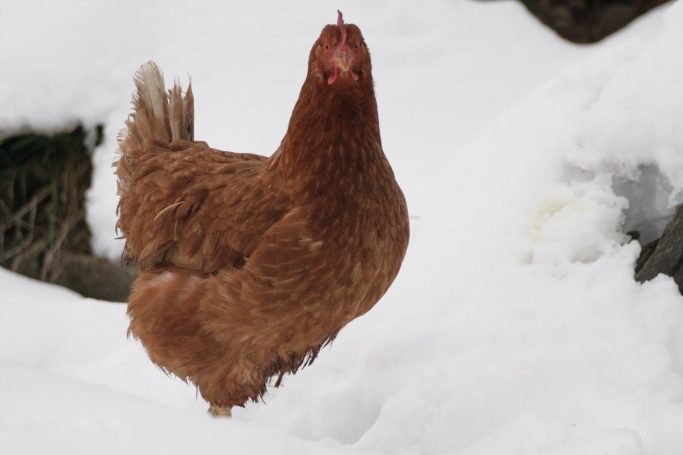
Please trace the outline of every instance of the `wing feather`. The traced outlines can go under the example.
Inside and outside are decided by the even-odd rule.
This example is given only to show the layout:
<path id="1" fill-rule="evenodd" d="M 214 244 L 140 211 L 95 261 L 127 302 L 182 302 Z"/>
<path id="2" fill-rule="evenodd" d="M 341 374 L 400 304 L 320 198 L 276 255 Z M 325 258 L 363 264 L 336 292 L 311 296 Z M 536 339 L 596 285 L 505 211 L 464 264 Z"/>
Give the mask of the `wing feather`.
<path id="1" fill-rule="evenodd" d="M 186 147 L 179 147 L 177 140 L 168 147 L 159 147 L 143 155 L 134 163 L 130 189 L 119 204 L 119 227 L 127 239 L 126 252 L 145 269 L 170 264 L 189 269 L 212 273 L 224 268 L 241 267 L 267 230 L 285 215 L 292 205 L 286 195 L 262 184 L 259 179 L 265 157 L 249 154 L 239 154 L 214 150 L 201 143 L 184 142 Z"/>

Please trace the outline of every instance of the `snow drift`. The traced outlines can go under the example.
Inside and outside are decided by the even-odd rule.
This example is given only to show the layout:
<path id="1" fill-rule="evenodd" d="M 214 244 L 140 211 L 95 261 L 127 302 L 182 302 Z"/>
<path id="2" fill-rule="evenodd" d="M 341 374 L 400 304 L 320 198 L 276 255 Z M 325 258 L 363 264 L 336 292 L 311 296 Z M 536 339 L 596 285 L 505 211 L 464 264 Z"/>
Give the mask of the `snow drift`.
<path id="1" fill-rule="evenodd" d="M 677 2 L 597 47 L 579 50 L 554 40 L 513 4 L 429 3 L 417 11 L 400 2 L 386 8 L 353 4 L 371 19 L 363 31 L 383 22 L 400 25 L 389 40 L 372 31 L 365 33 L 374 53 L 385 147 L 407 192 L 416 223 L 409 255 L 397 282 L 377 308 L 345 329 L 315 363 L 266 396 L 266 403 L 235 410 L 232 422 L 212 422 L 191 388 L 162 374 L 148 362 L 141 347 L 125 338 L 125 307 L 82 299 L 73 294 L 0 271 L 0 404 L 0 448 L 5 452 L 136 452 L 163 451 L 171 453 L 231 450 L 240 453 L 386 453 L 679 455 L 683 449 L 683 301 L 670 277 L 661 276 L 641 286 L 632 277 L 639 244 L 626 242 L 625 231 L 646 226 L 654 237 L 681 198 L 683 179 L 683 55 L 678 49 L 683 41 L 683 5 Z M 260 124 L 283 125 L 303 72 L 304 51 L 299 62 L 279 74 L 276 87 L 289 87 Z M 234 118 L 217 116 L 216 104 L 204 111 L 207 136 L 219 137 Z M 539 71 L 509 65 L 512 77 L 490 73 L 511 55 Z M 498 27 L 496 39 L 485 33 L 475 40 L 457 34 L 484 24 Z M 107 214 L 114 203 L 104 184 L 92 194 Z M 286 43 L 305 50 L 318 25 Z M 266 148 L 280 138 L 276 126 L 255 145 Z M 420 88 L 408 83 L 420 71 L 436 83 Z M 198 106 L 209 95 L 195 72 Z M 253 25 L 258 17 L 245 7 L 240 18 Z M 296 24 L 312 23 L 274 8 Z M 131 88 L 111 90 L 126 101 Z M 401 118 L 406 105 L 416 107 L 411 118 Z M 138 55 L 120 73 L 131 73 Z M 118 125 L 123 108 L 108 121 Z"/>

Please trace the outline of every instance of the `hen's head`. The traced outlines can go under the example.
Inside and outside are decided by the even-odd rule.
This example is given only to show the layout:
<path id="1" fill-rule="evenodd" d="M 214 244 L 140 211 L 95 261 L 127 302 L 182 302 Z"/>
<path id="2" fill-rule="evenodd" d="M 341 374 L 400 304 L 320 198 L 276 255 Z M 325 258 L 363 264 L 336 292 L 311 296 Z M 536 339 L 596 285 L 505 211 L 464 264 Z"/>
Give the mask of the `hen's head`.
<path id="1" fill-rule="evenodd" d="M 347 86 L 352 86 L 360 84 L 372 84 L 370 55 L 360 30 L 355 24 L 344 24 L 342 13 L 338 11 L 337 25 L 328 25 L 324 27 L 319 38 L 315 43 L 311 51 L 309 61 L 309 75 L 314 76 L 326 85 L 334 87 Z"/>

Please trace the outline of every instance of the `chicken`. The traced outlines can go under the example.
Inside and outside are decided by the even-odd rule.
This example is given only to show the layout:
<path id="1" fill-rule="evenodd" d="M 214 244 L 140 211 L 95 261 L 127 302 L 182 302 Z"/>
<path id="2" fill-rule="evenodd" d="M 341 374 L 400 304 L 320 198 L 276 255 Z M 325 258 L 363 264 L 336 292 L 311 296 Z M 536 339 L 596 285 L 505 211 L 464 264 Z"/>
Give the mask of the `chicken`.
<path id="1" fill-rule="evenodd" d="M 115 164 L 118 181 L 118 228 L 126 240 L 125 253 L 142 268 L 128 301 L 129 333 L 141 340 L 151 360 L 162 369 L 196 385 L 214 415 L 229 415 L 231 408 L 262 397 L 271 378 L 277 377 L 277 387 L 283 376 L 313 362 L 322 347 L 334 339 L 346 324 L 370 310 L 388 289 L 399 271 L 409 240 L 409 223 L 406 202 L 382 149 L 369 53 L 359 27 L 344 22 L 340 12 L 336 25 L 326 25 L 310 51 L 307 75 L 281 145 L 271 157 L 219 151 L 193 138 L 193 97 L 190 85 L 185 95 L 177 84 L 166 94 L 162 74 L 152 61 L 142 66 L 135 77 L 134 109 L 119 140 L 120 156 Z"/>

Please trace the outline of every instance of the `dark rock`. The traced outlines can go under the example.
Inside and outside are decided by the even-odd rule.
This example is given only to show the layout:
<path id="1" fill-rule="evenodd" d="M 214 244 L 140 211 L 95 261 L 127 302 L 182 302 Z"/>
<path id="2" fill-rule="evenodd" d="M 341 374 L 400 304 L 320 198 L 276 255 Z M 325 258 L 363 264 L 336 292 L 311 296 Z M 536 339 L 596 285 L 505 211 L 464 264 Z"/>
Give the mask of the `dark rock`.
<path id="1" fill-rule="evenodd" d="M 659 239 L 643 246 L 640 256 L 636 264 L 636 272 L 635 277 L 637 281 L 642 282 L 650 280 L 661 273 L 672 276 L 683 294 L 683 205 L 678 207 L 674 216 L 665 229 Z"/>
<path id="2" fill-rule="evenodd" d="M 635 269 L 637 274 L 641 270 L 650 258 L 652 254 L 655 250 L 658 243 L 658 239 L 642 245 L 640 255 L 636 263 Z"/>
<path id="3" fill-rule="evenodd" d="M 655 7 L 667 2 L 669 0 L 520 0 L 527 8 L 533 14 L 562 37 L 576 43 L 594 43 L 622 28 L 634 19 Z"/>
<path id="4" fill-rule="evenodd" d="M 138 274 L 138 268 L 133 265 L 125 265 L 102 258 L 91 255 L 64 254 L 60 266 L 60 272 L 55 278 L 53 282 L 71 289 L 85 296 L 108 301 L 123 302 L 127 301 L 132 283 Z"/>

